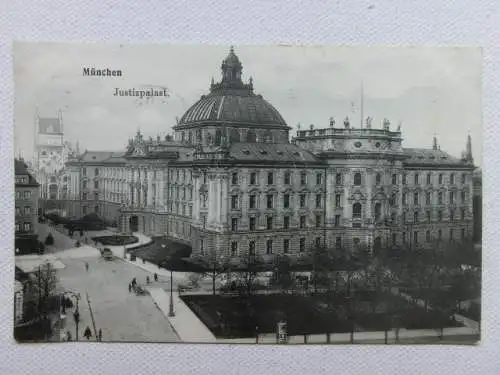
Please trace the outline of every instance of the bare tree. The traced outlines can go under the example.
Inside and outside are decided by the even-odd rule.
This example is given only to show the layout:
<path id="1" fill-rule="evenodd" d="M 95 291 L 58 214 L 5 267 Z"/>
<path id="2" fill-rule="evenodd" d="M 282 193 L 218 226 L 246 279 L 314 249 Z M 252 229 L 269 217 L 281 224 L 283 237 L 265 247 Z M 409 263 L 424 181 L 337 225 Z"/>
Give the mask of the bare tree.
<path id="1" fill-rule="evenodd" d="M 209 276 L 212 282 L 212 292 L 214 296 L 216 293 L 216 282 L 223 274 L 227 273 L 230 269 L 231 265 L 229 259 L 224 254 L 218 253 L 215 249 L 207 255 L 198 259 L 206 270 L 203 274 Z"/>
<path id="2" fill-rule="evenodd" d="M 242 288 L 239 288 L 248 295 L 252 294 L 254 288 L 258 273 L 261 270 L 264 263 L 260 257 L 253 252 L 248 250 L 240 254 L 238 261 L 239 281 Z"/>
<path id="3" fill-rule="evenodd" d="M 40 315 L 45 315 L 49 312 L 50 306 L 50 299 L 56 294 L 56 290 L 58 283 L 58 279 L 56 273 L 56 271 L 51 263 L 47 262 L 38 267 L 36 274 L 35 272 L 34 287 L 35 290 L 38 294 L 38 311 Z"/>

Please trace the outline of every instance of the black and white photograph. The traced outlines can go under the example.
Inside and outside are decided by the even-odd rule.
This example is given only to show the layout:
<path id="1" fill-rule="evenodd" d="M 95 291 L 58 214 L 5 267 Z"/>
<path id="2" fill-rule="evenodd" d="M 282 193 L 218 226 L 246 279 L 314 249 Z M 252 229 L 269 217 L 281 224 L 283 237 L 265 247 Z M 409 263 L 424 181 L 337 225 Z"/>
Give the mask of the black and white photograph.
<path id="1" fill-rule="evenodd" d="M 317 45 L 206 45 L 16 42 L 13 47 L 14 95 L 15 237 L 14 339 L 19 343 L 52 342 L 131 342 L 275 345 L 477 345 L 481 339 L 482 207 L 482 49 L 474 47 L 380 47 Z"/>

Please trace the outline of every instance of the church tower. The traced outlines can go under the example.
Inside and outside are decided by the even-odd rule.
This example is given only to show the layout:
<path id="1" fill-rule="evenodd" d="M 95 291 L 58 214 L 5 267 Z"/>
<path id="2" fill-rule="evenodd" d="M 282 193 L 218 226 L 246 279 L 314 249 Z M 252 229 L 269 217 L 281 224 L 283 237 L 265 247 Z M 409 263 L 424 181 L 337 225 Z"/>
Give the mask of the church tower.
<path id="1" fill-rule="evenodd" d="M 60 184 L 60 177 L 65 165 L 65 155 L 64 128 L 61 109 L 56 117 L 41 117 L 37 110 L 35 116 L 35 138 L 33 167 L 37 180 L 40 184 L 40 198 L 45 199 L 58 199 Z"/>

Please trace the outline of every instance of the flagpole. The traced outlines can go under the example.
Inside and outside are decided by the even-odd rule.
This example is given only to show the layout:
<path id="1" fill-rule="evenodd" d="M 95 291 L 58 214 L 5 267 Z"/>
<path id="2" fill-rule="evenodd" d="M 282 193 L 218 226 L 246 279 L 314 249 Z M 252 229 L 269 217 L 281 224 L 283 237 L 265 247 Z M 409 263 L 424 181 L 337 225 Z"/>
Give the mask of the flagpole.
<path id="1" fill-rule="evenodd" d="M 363 81 L 361 81 L 361 92 L 360 109 L 361 116 L 360 120 L 361 124 L 361 130 L 363 127 L 363 120 L 364 102 L 364 92 Z"/>

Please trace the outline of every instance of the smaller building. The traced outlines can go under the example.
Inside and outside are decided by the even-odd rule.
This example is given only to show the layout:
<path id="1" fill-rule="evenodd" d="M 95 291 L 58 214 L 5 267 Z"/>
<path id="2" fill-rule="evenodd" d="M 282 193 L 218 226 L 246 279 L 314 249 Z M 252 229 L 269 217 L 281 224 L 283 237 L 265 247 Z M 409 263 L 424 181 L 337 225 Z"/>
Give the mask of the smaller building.
<path id="1" fill-rule="evenodd" d="M 16 255 L 39 252 L 40 246 L 37 235 L 38 213 L 39 185 L 35 178 L 29 173 L 28 168 L 23 160 L 15 159 L 15 247 Z"/>

